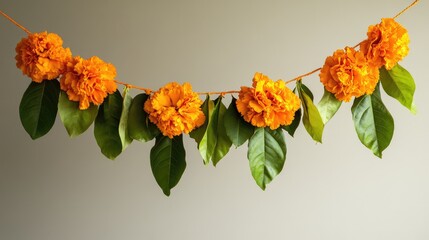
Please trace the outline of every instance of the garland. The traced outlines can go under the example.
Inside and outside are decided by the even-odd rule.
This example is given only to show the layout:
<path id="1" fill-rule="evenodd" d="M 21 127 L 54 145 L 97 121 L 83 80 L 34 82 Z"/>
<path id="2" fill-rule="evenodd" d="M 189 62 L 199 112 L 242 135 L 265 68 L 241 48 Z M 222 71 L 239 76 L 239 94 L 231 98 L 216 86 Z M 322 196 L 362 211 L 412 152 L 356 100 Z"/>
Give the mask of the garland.
<path id="1" fill-rule="evenodd" d="M 381 158 L 383 152 L 389 145 L 393 136 L 394 126 L 393 118 L 383 103 L 380 93 L 381 89 L 414 113 L 413 97 L 415 90 L 415 84 L 411 74 L 397 63 L 409 53 L 409 38 L 407 30 L 394 19 L 416 4 L 417 0 L 392 18 L 383 18 L 379 24 L 369 26 L 366 39 L 355 46 L 337 50 L 332 55 L 327 57 L 323 66 L 288 81 L 279 80 L 274 81 L 262 73 L 255 73 L 252 86 L 242 86 L 239 91 L 208 92 L 193 92 L 191 84 L 169 83 L 156 91 L 115 80 L 116 74 L 115 66 L 95 56 L 85 60 L 78 56 L 73 57 L 69 48 L 64 48 L 62 38 L 54 33 L 32 33 L 1 11 L 2 15 L 28 34 L 16 46 L 16 64 L 32 81 L 23 95 L 19 108 L 21 124 L 33 140 L 48 134 L 58 114 L 70 137 L 79 136 L 94 123 L 94 135 L 101 152 L 108 158 L 113 160 L 134 140 L 145 142 L 155 139 L 155 143 L 150 153 L 151 168 L 156 181 L 168 197 L 172 188 L 177 185 L 186 167 L 183 134 L 188 134 L 195 140 L 204 163 L 216 165 L 228 152 L 232 145 L 238 147 L 248 142 L 247 155 L 252 175 L 258 186 L 264 189 L 268 183 L 282 171 L 286 157 L 286 147 L 284 131 L 293 136 L 301 121 L 312 140 L 321 143 L 325 124 L 333 117 L 343 102 L 354 101 L 351 108 L 355 129 L 360 141 L 376 155 Z M 320 81 L 324 87 L 324 94 L 319 103 L 315 105 L 312 91 L 302 83 L 301 79 L 320 71 Z M 225 94 L 238 94 L 238 98 L 233 97 L 227 108 L 222 101 Z M 128 93 L 132 88 L 144 91 L 133 97 Z M 297 83 L 293 91 L 286 86 L 293 82 Z M 121 95 L 118 85 L 125 85 Z M 200 100 L 199 95 L 206 95 L 205 101 Z M 214 101 L 210 95 L 219 95 Z"/>

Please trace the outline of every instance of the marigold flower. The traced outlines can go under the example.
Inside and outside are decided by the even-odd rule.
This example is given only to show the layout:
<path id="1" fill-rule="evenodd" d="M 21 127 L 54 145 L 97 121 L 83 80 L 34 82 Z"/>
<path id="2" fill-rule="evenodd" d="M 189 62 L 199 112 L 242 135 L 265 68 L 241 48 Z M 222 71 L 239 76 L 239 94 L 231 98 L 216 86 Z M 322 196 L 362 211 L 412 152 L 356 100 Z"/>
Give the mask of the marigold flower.
<path id="1" fill-rule="evenodd" d="M 319 75 L 320 79 L 327 91 L 333 93 L 338 100 L 349 102 L 352 97 L 359 97 L 365 94 L 371 94 L 374 90 L 379 79 L 379 71 L 377 67 L 369 63 L 362 52 L 347 47 L 344 51 L 342 49 L 335 51 L 333 55 L 326 58 L 325 63 Z"/>
<path id="2" fill-rule="evenodd" d="M 87 109 L 91 103 L 98 105 L 102 104 L 106 96 L 115 92 L 117 88 L 117 86 L 114 80 L 116 73 L 116 68 L 111 63 L 106 63 L 97 56 L 94 56 L 86 60 L 79 57 L 73 58 L 67 65 L 67 69 L 60 79 L 60 88 L 67 93 L 69 100 L 74 101 L 79 101 L 79 108 L 82 110 Z"/>
<path id="3" fill-rule="evenodd" d="M 380 24 L 369 26 L 367 34 L 368 39 L 360 44 L 360 48 L 369 60 L 378 67 L 385 66 L 389 70 L 393 67 L 409 53 L 409 36 L 407 30 L 398 23 L 393 18 L 383 18 Z"/>
<path id="4" fill-rule="evenodd" d="M 17 62 L 16 65 L 23 73 L 31 78 L 35 82 L 41 83 L 44 79 L 51 80 L 56 78 L 63 73 L 66 67 L 66 63 L 71 59 L 72 54 L 69 48 L 62 48 L 63 40 L 57 34 L 53 33 L 41 32 L 43 33 L 38 33 L 30 34 L 27 38 L 23 38 L 17 45 L 15 50 L 17 54 L 15 58 Z"/>
<path id="5" fill-rule="evenodd" d="M 170 139 L 183 133 L 189 133 L 194 129 L 204 124 L 205 120 L 205 116 L 201 108 L 203 102 L 199 99 L 198 94 L 192 91 L 192 87 L 188 82 L 181 85 L 175 82 L 171 82 L 161 88 L 150 97 L 144 104 L 144 110 L 149 114 L 149 118 L 152 123 L 156 124 L 164 136 L 168 136 Z"/>
<path id="6" fill-rule="evenodd" d="M 280 80 L 275 82 L 261 73 L 255 73 L 253 80 L 253 88 L 242 86 L 239 94 L 239 98 L 236 102 L 237 109 L 246 121 L 257 127 L 264 127 L 268 126 L 273 130 L 282 125 L 287 125 L 291 124 L 295 116 L 295 112 L 300 108 L 300 100 L 286 85 L 284 81 Z"/>

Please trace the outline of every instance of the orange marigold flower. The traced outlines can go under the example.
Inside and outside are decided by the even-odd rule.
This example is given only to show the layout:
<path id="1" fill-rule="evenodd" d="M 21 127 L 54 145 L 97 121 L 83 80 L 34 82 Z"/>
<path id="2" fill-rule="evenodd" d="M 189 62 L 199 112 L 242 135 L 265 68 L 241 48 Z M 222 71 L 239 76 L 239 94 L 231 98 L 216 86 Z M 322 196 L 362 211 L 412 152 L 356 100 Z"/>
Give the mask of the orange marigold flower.
<path id="1" fill-rule="evenodd" d="M 164 136 L 168 136 L 170 139 L 183 133 L 189 133 L 194 129 L 204 124 L 205 120 L 205 116 L 201 108 L 203 102 L 199 99 L 198 94 L 192 91 L 192 87 L 188 82 L 181 85 L 175 82 L 171 82 L 161 88 L 150 97 L 144 104 L 144 110 L 149 114 L 149 118 L 152 123 L 156 124 Z"/>
<path id="2" fill-rule="evenodd" d="M 367 34 L 368 39 L 360 44 L 360 48 L 369 60 L 378 67 L 385 66 L 388 70 L 392 68 L 409 53 L 409 36 L 407 30 L 398 23 L 393 18 L 383 18 L 380 24 L 369 26 Z"/>
<path id="3" fill-rule="evenodd" d="M 333 93 L 338 100 L 347 102 L 351 100 L 352 97 L 359 97 L 365 94 L 371 94 L 374 90 L 379 79 L 379 71 L 377 67 L 369 63 L 362 52 L 347 47 L 345 50 L 336 50 L 333 55 L 326 58 L 325 63 L 319 75 L 320 79 L 327 91 Z"/>
<path id="4" fill-rule="evenodd" d="M 253 88 L 242 86 L 239 94 L 239 98 L 236 102 L 237 109 L 246 121 L 257 127 L 264 127 L 268 126 L 273 130 L 282 125 L 287 125 L 291 124 L 295 116 L 295 112 L 300 108 L 300 100 L 286 85 L 284 81 L 280 80 L 274 82 L 273 80 L 261 73 L 255 73 L 253 80 Z"/>
<path id="5" fill-rule="evenodd" d="M 106 63 L 97 56 L 94 56 L 86 60 L 79 57 L 73 58 L 67 65 L 67 69 L 60 79 L 60 88 L 67 93 L 69 100 L 74 101 L 79 101 L 79 108 L 82 110 L 87 109 L 91 103 L 98 105 L 102 104 L 106 96 L 115 92 L 117 88 L 117 86 L 114 80 L 116 73 L 116 68 L 111 63 Z"/>
<path id="6" fill-rule="evenodd" d="M 51 80 L 56 78 L 63 73 L 66 67 L 66 63 L 71 59 L 72 54 L 69 48 L 62 48 L 63 40 L 57 34 L 53 33 L 41 32 L 43 33 L 38 33 L 30 34 L 27 38 L 23 38 L 17 45 L 15 50 L 17 54 L 15 58 L 17 62 L 16 65 L 23 73 L 31 78 L 35 82 L 41 83 L 44 79 Z"/>

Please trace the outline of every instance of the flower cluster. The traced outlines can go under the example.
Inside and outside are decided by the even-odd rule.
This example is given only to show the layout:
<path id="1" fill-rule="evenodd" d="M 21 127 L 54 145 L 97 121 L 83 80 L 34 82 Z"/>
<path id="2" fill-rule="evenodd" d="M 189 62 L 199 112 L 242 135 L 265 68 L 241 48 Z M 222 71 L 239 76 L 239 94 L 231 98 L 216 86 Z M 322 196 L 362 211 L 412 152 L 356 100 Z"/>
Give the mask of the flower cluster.
<path id="1" fill-rule="evenodd" d="M 392 68 L 409 53 L 408 43 L 409 45 L 409 36 L 407 30 L 393 19 L 391 18 L 383 18 L 380 24 L 369 26 L 367 34 L 368 38 L 360 44 L 360 48 L 364 53 L 370 62 L 372 62 L 375 66 L 380 67 L 385 66 L 387 70 Z"/>
<path id="2" fill-rule="evenodd" d="M 69 100 L 79 102 L 79 109 L 83 110 L 88 108 L 91 104 L 98 105 L 102 104 L 107 95 L 117 91 L 115 67 L 95 56 L 88 59 L 77 57 L 72 58 L 70 49 L 62 47 L 63 41 L 59 36 L 53 33 L 42 32 L 31 34 L 26 38 L 21 40 L 16 47 L 17 66 L 34 81 L 39 83 L 45 80 L 51 80 L 60 77 L 60 88 L 67 93 Z M 359 51 L 348 47 L 334 52 L 332 56 L 327 57 L 319 75 L 326 90 L 334 94 L 339 101 L 349 101 L 354 97 L 359 97 L 373 92 L 379 80 L 379 68 L 384 66 L 387 70 L 391 69 L 409 53 L 409 39 L 407 30 L 392 18 L 384 18 L 379 24 L 369 27 L 366 40 L 361 42 Z M 300 99 L 290 90 L 282 80 L 274 81 L 261 73 L 255 73 L 252 87 L 242 86 L 239 94 L 239 98 L 236 102 L 237 109 L 246 121 L 257 127 L 269 127 L 273 130 L 281 126 L 292 124 L 296 112 L 300 107 Z M 164 135 L 172 138 L 181 134 L 190 132 L 204 123 L 206 117 L 201 109 L 202 102 L 189 83 L 181 85 L 173 82 L 161 88 L 150 97 L 144 104 L 144 109 L 149 115 L 150 121 L 157 125 Z"/>
<path id="3" fill-rule="evenodd" d="M 350 101 L 352 96 L 357 97 L 367 94 L 371 94 L 374 90 L 378 82 L 379 76 L 379 72 L 378 68 L 371 65 L 362 52 L 356 51 L 352 48 L 347 48 L 344 50 L 337 50 L 333 55 L 326 58 L 325 63 L 320 74 L 320 79 L 327 91 L 334 93 L 336 98 L 341 101 Z"/>
<path id="4" fill-rule="evenodd" d="M 116 68 L 111 64 L 106 63 L 96 56 L 86 60 L 79 57 L 73 58 L 70 49 L 62 47 L 63 41 L 57 34 L 51 33 L 43 32 L 39 33 L 29 34 L 28 38 L 23 38 L 16 46 L 16 66 L 21 69 L 24 74 L 28 76 L 35 82 L 41 83 L 44 80 L 50 80 L 58 78 L 61 75 L 60 83 L 61 89 L 67 93 L 68 97 L 71 101 L 78 101 L 80 110 L 87 109 L 91 103 L 99 106 L 107 95 L 115 92 L 117 87 L 114 81 L 116 74 Z"/>
<path id="5" fill-rule="evenodd" d="M 239 94 L 239 98 L 236 102 L 237 109 L 246 121 L 257 127 L 264 127 L 268 126 L 273 130 L 282 125 L 287 125 L 291 124 L 295 116 L 295 112 L 300 108 L 300 99 L 288 88 L 286 86 L 285 82 L 281 80 L 275 82 L 261 73 L 255 73 L 252 88 L 244 86 L 242 86 Z"/>
<path id="6" fill-rule="evenodd" d="M 170 139 L 183 133 L 189 133 L 194 129 L 204 124 L 205 120 L 205 115 L 201 109 L 202 101 L 198 96 L 198 94 L 192 91 L 192 86 L 188 83 L 184 83 L 183 85 L 173 82 L 161 88 L 150 97 L 144 104 L 144 110 L 149 114 L 149 118 L 152 123 L 156 124 L 164 136 L 168 136 Z"/>
<path id="7" fill-rule="evenodd" d="M 15 58 L 17 67 L 22 70 L 22 72 L 34 81 L 39 83 L 46 79 L 47 80 L 51 80 L 56 78 L 64 72 L 68 61 L 70 61 L 72 55 L 69 48 L 62 48 L 63 40 L 57 34 L 51 33 L 44 32 L 31 34 L 27 38 L 23 38 L 17 45 L 15 50 L 17 54 Z"/>
<path id="8" fill-rule="evenodd" d="M 67 69 L 60 79 L 60 88 L 67 93 L 69 100 L 79 102 L 79 108 L 82 110 L 87 109 L 91 103 L 98 105 L 102 104 L 106 96 L 115 92 L 118 87 L 114 81 L 116 74 L 116 69 L 111 63 L 107 63 L 95 56 L 85 60 L 80 57 L 76 57 L 71 61 L 67 63 Z"/>
<path id="9" fill-rule="evenodd" d="M 334 94 L 339 101 L 350 101 L 352 97 L 359 97 L 365 94 L 371 94 L 378 82 L 379 78 L 379 73 L 378 69 L 383 66 L 388 70 L 392 69 L 395 65 L 407 55 L 409 50 L 409 37 L 406 29 L 404 28 L 392 18 L 383 18 L 381 23 L 369 27 L 367 34 L 368 38 L 361 43 L 359 51 L 349 48 L 342 50 L 337 50 L 332 56 L 328 56 L 319 76 L 326 90 Z"/>

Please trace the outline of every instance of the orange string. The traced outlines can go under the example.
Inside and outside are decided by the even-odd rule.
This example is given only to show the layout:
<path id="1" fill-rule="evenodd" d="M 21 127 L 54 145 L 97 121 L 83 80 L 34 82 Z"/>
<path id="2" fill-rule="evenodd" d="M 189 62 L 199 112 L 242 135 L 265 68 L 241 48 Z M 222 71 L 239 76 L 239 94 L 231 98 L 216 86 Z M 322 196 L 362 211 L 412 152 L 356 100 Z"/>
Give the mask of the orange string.
<path id="1" fill-rule="evenodd" d="M 415 1 L 405 8 L 400 12 L 393 17 L 393 19 L 395 19 L 401 15 L 415 5 L 419 2 L 419 0 L 415 0 Z M 363 41 L 362 41 L 354 46 L 353 47 L 353 48 L 357 48 Z"/>
<path id="2" fill-rule="evenodd" d="M 18 23 L 13 19 L 5 13 L 4 12 L 0 10 L 0 14 L 2 15 L 11 22 L 15 25 L 21 29 L 29 35 L 32 33 L 24 27 Z"/>
<path id="3" fill-rule="evenodd" d="M 115 80 L 114 81 L 118 84 L 120 84 L 125 86 L 128 88 L 133 88 L 141 90 L 146 92 L 146 94 L 150 94 L 154 92 L 154 91 L 150 89 L 137 86 Z M 287 84 L 296 81 L 300 80 L 303 78 L 313 74 L 321 70 L 321 68 L 317 68 L 309 72 L 294 78 L 285 82 Z M 13 19 L 2 11 L 0 9 L 0 14 L 2 15 L 11 22 L 18 27 L 28 34 L 32 33 L 24 27 L 18 23 Z M 218 94 L 223 96 L 227 94 L 239 93 L 241 91 L 230 90 L 232 91 L 212 92 L 199 92 L 196 94 L 203 95 L 211 95 Z M 415 0 L 415 1 L 401 11 L 392 18 L 394 19 L 398 17 L 415 5 L 419 2 L 419 0 Z M 356 45 L 352 48 L 355 48 L 359 46 L 361 42 Z"/>
<path id="4" fill-rule="evenodd" d="M 138 89 L 144 91 L 145 91 L 146 94 L 150 94 L 155 91 L 150 89 L 137 86 L 133 85 L 123 82 L 115 80 L 114 81 L 115 83 L 123 85 L 126 87 L 132 89 L 130 88 Z"/>
<path id="5" fill-rule="evenodd" d="M 223 96 L 227 94 L 239 93 L 241 91 L 232 90 L 230 91 L 214 92 L 197 92 L 198 95 L 219 95 Z"/>
<path id="6" fill-rule="evenodd" d="M 419 0 L 415 0 L 415 1 L 400 12 L 393 17 L 393 19 L 395 19 L 401 15 L 415 5 L 419 2 Z"/>
<path id="7" fill-rule="evenodd" d="M 359 42 L 359 43 L 352 47 L 354 49 L 358 47 L 359 46 L 361 46 L 359 45 L 365 41 L 364 39 L 363 41 Z"/>
<path id="8" fill-rule="evenodd" d="M 319 68 L 315 69 L 307 73 L 294 78 L 285 82 L 286 84 L 296 81 L 300 80 L 304 77 L 314 74 L 316 72 L 320 71 L 321 69 L 322 68 Z"/>
<path id="9" fill-rule="evenodd" d="M 319 68 L 307 73 L 290 80 L 286 81 L 286 84 L 295 81 L 300 80 L 304 77 L 308 76 L 322 69 L 320 68 Z M 416 0 L 400 12 L 393 17 L 393 19 L 395 19 L 401 15 L 415 5 L 420 1 L 418 0 Z M 353 47 L 353 48 L 357 48 L 363 41 L 360 42 L 354 46 Z"/>

